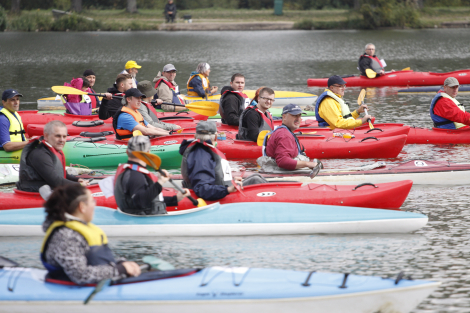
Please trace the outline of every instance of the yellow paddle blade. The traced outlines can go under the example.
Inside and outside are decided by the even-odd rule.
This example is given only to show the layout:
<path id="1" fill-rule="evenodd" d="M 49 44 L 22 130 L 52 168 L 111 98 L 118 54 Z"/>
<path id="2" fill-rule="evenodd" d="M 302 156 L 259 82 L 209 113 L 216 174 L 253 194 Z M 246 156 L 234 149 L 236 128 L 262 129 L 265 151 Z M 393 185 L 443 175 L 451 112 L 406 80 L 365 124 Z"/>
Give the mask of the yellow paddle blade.
<path id="1" fill-rule="evenodd" d="M 197 199 L 198 203 L 197 207 L 200 207 L 207 206 L 207 203 L 201 198 L 199 198 Z"/>
<path id="2" fill-rule="evenodd" d="M 88 95 L 88 93 L 84 91 L 76 89 L 76 88 L 65 86 L 54 86 L 50 88 L 53 90 L 51 91 L 53 91 L 58 94 L 79 95 Z"/>
<path id="3" fill-rule="evenodd" d="M 207 101 L 197 101 L 199 102 L 194 102 L 186 105 L 185 107 L 190 110 L 196 113 L 206 116 L 212 116 L 216 115 L 219 109 L 219 104 L 215 102 Z"/>
<path id="4" fill-rule="evenodd" d="M 367 77 L 371 79 L 376 77 L 377 73 L 371 69 L 367 69 L 365 70 Z"/>
<path id="5" fill-rule="evenodd" d="M 264 141 L 265 136 L 270 132 L 267 130 L 263 130 L 265 131 L 261 131 L 258 136 L 257 140 L 257 144 L 258 146 L 262 146 Z"/>
<path id="6" fill-rule="evenodd" d="M 143 161 L 148 165 L 157 170 L 160 168 L 161 163 L 161 159 L 159 156 L 152 154 L 148 152 L 138 151 L 132 151 L 132 154 L 137 158 Z"/>
<path id="7" fill-rule="evenodd" d="M 133 131 L 133 136 L 143 136 L 142 132 L 140 130 L 137 130 Z"/>
<path id="8" fill-rule="evenodd" d="M 369 120 L 369 125 L 370 129 L 373 129 L 374 127 L 370 119 Z"/>
<path id="9" fill-rule="evenodd" d="M 357 105 L 361 105 L 362 104 L 365 97 L 366 91 L 365 89 L 362 89 L 358 97 L 357 103 L 359 104 Z"/>
<path id="10" fill-rule="evenodd" d="M 403 68 L 402 71 L 408 71 L 412 69 L 409 67 L 405 67 L 407 68 Z"/>
<path id="11" fill-rule="evenodd" d="M 177 133 L 181 133 L 185 130 L 182 128 L 180 129 L 179 129 L 175 132 Z"/>

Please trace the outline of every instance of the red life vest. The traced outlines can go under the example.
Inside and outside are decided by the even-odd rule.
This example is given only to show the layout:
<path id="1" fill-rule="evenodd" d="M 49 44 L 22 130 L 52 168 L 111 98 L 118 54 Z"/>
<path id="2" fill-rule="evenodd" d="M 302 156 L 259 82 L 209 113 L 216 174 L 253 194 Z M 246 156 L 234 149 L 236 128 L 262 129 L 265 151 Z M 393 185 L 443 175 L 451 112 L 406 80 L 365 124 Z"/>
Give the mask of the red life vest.
<path id="1" fill-rule="evenodd" d="M 62 151 L 58 151 L 52 146 L 44 140 L 42 142 L 46 148 L 47 148 L 59 159 L 62 164 L 63 168 L 64 178 L 66 178 L 66 162 L 65 157 Z"/>
<path id="2" fill-rule="evenodd" d="M 117 181 L 117 178 L 128 168 L 139 172 L 144 174 L 150 178 L 153 182 L 157 182 L 158 181 L 158 177 L 145 168 L 140 166 L 136 164 L 132 164 L 126 163 L 125 164 L 121 164 L 117 169 L 115 176 L 115 181 Z"/>
<path id="3" fill-rule="evenodd" d="M 183 102 L 178 96 L 179 93 L 176 92 L 176 87 L 169 81 L 165 79 L 162 78 L 158 80 L 155 85 L 155 89 L 159 88 L 158 87 L 162 82 L 166 84 L 172 91 L 173 96 L 172 99 L 173 103 L 181 104 L 185 104 Z"/>

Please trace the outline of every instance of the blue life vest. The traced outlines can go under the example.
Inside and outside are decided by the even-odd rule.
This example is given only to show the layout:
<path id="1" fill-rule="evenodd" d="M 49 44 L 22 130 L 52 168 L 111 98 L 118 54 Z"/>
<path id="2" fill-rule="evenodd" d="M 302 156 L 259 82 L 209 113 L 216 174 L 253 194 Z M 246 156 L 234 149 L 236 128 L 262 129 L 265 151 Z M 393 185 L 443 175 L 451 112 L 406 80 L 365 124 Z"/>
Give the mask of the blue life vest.
<path id="1" fill-rule="evenodd" d="M 430 114 L 434 124 L 434 127 L 438 128 L 447 129 L 456 129 L 454 122 L 435 114 L 434 111 L 435 104 L 436 104 L 438 100 L 443 96 L 440 92 L 436 94 L 436 95 L 432 100 L 430 107 Z"/>
<path id="2" fill-rule="evenodd" d="M 316 102 L 315 109 L 315 117 L 318 122 L 318 126 L 323 127 L 328 127 L 329 125 L 324 119 L 320 117 L 319 110 L 320 105 L 324 98 L 329 96 L 326 91 L 319 96 Z"/>

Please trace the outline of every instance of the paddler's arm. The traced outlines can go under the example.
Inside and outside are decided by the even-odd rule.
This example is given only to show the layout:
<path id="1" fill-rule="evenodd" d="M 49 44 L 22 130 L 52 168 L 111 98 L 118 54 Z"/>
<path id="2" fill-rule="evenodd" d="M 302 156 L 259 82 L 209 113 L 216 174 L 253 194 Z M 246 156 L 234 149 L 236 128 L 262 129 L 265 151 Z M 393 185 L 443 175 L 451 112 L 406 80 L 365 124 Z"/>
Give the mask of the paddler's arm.
<path id="1" fill-rule="evenodd" d="M 3 144 L 3 148 L 6 152 L 10 152 L 20 150 L 24 148 L 28 143 L 30 141 L 26 141 L 22 142 L 7 142 Z"/>
<path id="2" fill-rule="evenodd" d="M 456 106 L 452 100 L 441 97 L 436 103 L 434 110 L 435 114 L 442 117 L 454 122 L 461 123 L 466 125 L 470 125 L 470 113 L 462 111 Z"/>
<path id="3" fill-rule="evenodd" d="M 356 110 L 350 113 L 355 120 L 349 119 L 344 119 L 341 114 L 341 112 L 336 101 L 329 97 L 327 97 L 323 100 L 319 110 L 319 115 L 329 124 L 331 129 L 339 128 L 344 129 L 352 129 L 362 125 L 362 120 L 358 119 L 357 121 L 356 118 L 360 115 Z"/>

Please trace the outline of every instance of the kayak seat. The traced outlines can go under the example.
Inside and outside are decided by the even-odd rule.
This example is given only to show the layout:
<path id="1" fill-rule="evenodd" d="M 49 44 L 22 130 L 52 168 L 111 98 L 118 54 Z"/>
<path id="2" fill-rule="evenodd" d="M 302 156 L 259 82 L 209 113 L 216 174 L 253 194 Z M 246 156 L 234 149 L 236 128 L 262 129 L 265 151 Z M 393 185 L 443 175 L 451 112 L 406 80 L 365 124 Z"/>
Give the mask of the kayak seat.
<path id="1" fill-rule="evenodd" d="M 92 127 L 102 125 L 104 124 L 104 121 L 102 120 L 95 120 L 91 121 L 75 121 L 71 124 L 74 126 L 79 127 Z"/>
<path id="2" fill-rule="evenodd" d="M 106 137 L 99 137 L 91 138 L 79 137 L 75 137 L 66 141 L 69 142 L 95 142 L 102 141 L 106 140 Z"/>
<path id="3" fill-rule="evenodd" d="M 112 131 L 105 131 L 101 132 L 82 132 L 81 131 L 80 136 L 84 137 L 93 138 L 106 136 L 114 134 L 114 132 Z"/>

